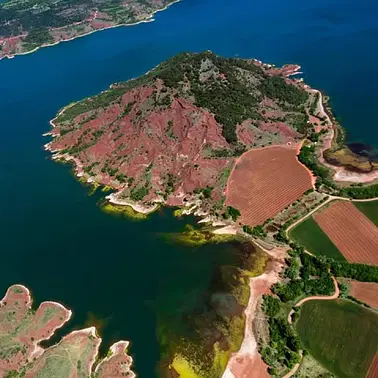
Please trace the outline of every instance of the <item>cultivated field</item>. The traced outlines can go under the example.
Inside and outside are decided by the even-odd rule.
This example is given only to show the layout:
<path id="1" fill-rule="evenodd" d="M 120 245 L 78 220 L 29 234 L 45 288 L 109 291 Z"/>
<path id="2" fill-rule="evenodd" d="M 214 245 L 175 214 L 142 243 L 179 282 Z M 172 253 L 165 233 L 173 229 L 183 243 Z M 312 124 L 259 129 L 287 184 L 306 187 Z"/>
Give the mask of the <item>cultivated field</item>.
<path id="1" fill-rule="evenodd" d="M 378 228 L 362 213 L 350 202 L 343 201 L 335 202 L 323 209 L 313 215 L 315 221 L 349 262 L 358 263 L 363 263 L 373 265 L 378 265 Z"/>
<path id="2" fill-rule="evenodd" d="M 338 261 L 345 261 L 344 257 L 328 237 L 317 224 L 312 217 L 308 217 L 306 220 L 300 223 L 290 231 L 290 237 L 304 247 L 310 252 L 317 256 L 324 255 Z"/>
<path id="3" fill-rule="evenodd" d="M 376 201 L 358 202 L 354 202 L 354 205 L 363 213 L 378 227 L 378 200 Z"/>
<path id="4" fill-rule="evenodd" d="M 378 354 L 377 354 L 374 359 L 373 362 L 370 367 L 368 374 L 366 378 L 377 378 L 378 376 Z"/>
<path id="5" fill-rule="evenodd" d="M 378 309 L 378 283 L 368 282 L 361 282 L 352 280 L 350 283 L 350 295 L 367 304 L 373 307 Z"/>
<path id="6" fill-rule="evenodd" d="M 311 355 L 331 372 L 340 378 L 365 378 L 372 362 L 378 350 L 378 314 L 373 311 L 344 300 L 336 300 L 328 301 L 314 300 L 306 303 L 302 306 L 299 319 L 296 326 L 305 348 L 309 351 Z"/>
<path id="7" fill-rule="evenodd" d="M 313 180 L 309 171 L 297 161 L 297 149 L 283 146 L 273 146 L 259 149 L 250 150 L 238 159 L 228 181 L 226 204 L 237 208 L 241 213 L 240 223 L 252 226 L 263 224 L 267 219 L 272 218 L 286 207 L 301 197 L 302 194 L 313 187 Z"/>

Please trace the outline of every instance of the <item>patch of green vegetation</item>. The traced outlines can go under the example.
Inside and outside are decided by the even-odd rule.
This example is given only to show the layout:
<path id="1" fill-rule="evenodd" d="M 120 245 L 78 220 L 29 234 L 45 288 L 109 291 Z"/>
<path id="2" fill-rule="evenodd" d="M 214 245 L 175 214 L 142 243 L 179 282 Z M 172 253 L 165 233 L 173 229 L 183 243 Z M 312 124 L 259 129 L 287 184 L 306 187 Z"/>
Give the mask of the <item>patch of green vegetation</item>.
<path id="1" fill-rule="evenodd" d="M 85 31 L 83 24 L 79 25 L 73 25 L 76 23 L 83 23 L 93 16 L 94 9 L 97 9 L 108 16 L 114 24 L 123 24 L 135 22 L 136 18 L 131 8 L 139 8 L 141 14 L 151 14 L 158 9 L 160 9 L 172 2 L 172 0 L 163 0 L 158 3 L 150 0 L 130 0 L 126 7 L 121 0 L 114 0 L 110 1 L 102 0 L 73 0 L 69 1 L 59 0 L 4 0 L 0 5 L 1 20 L 0 27 L 0 36 L 8 37 L 18 35 L 22 32 L 27 32 L 31 34 L 39 30 L 47 30 L 50 28 L 59 28 L 66 27 L 67 32 L 75 30 L 78 33 Z M 41 45 L 45 40 L 38 39 L 33 41 L 38 41 Z"/>
<path id="2" fill-rule="evenodd" d="M 268 370 L 269 374 L 273 377 L 281 376 L 285 369 L 290 369 L 294 367 L 294 365 L 300 361 L 299 351 L 301 346 L 300 341 L 293 327 L 287 323 L 287 320 L 282 316 L 282 312 L 273 317 L 268 317 L 269 333 L 269 345 L 260 345 L 260 352 L 263 360 L 270 366 Z M 265 302 L 267 297 L 265 297 L 264 302 Z"/>
<path id="3" fill-rule="evenodd" d="M 345 258 L 329 238 L 318 225 L 311 216 L 305 220 L 297 225 L 289 232 L 289 236 L 298 243 L 302 245 L 309 251 L 317 256 L 326 256 L 334 259 L 338 261 L 345 261 Z"/>
<path id="4" fill-rule="evenodd" d="M 150 190 L 149 186 L 145 185 L 137 188 L 132 188 L 130 194 L 130 198 L 134 201 L 140 201 L 144 199 L 144 197 L 148 195 Z"/>
<path id="5" fill-rule="evenodd" d="M 319 164 L 318 163 L 316 155 L 316 149 L 315 145 L 304 145 L 301 149 L 298 158 L 299 161 L 312 171 L 317 178 L 316 181 L 316 187 L 319 188 L 323 185 L 333 189 L 337 189 L 337 187 L 334 183 L 330 177 L 329 170 L 325 167 Z"/>
<path id="6" fill-rule="evenodd" d="M 177 139 L 173 131 L 173 121 L 171 120 L 169 120 L 167 124 L 166 135 L 171 139 Z"/>
<path id="7" fill-rule="evenodd" d="M 218 177 L 217 182 L 217 187 L 221 188 L 223 189 L 226 185 L 229 177 L 231 173 L 231 167 L 227 167 L 225 168 L 224 168 Z"/>
<path id="8" fill-rule="evenodd" d="M 205 228 L 199 229 L 194 228 L 192 225 L 186 225 L 185 230 L 179 233 L 170 233 L 162 234 L 162 236 L 169 241 L 189 246 L 200 246 L 209 243 L 221 243 L 231 241 L 237 239 L 238 237 L 234 235 L 222 234 L 215 234 L 210 230 Z"/>
<path id="9" fill-rule="evenodd" d="M 296 325 L 299 334 L 304 345 L 311 355 L 315 358 L 331 372 L 341 378 L 365 378 L 373 358 L 377 352 L 378 328 L 378 314 L 348 301 L 342 300 L 327 301 L 315 300 L 306 303 L 301 307 L 299 320 Z"/>
<path id="10" fill-rule="evenodd" d="M 246 225 L 243 226 L 243 231 L 248 234 L 257 237 L 266 237 L 267 235 L 268 234 L 264 231 L 264 227 L 263 225 L 259 225 L 252 228 L 250 226 Z"/>
<path id="11" fill-rule="evenodd" d="M 138 221 L 146 220 L 149 214 L 141 213 L 136 211 L 130 206 L 117 205 L 110 203 L 106 201 L 102 204 L 101 205 L 101 209 L 105 212 L 112 215 L 120 216 L 128 218 L 131 220 Z"/>
<path id="12" fill-rule="evenodd" d="M 197 188 L 192 192 L 195 194 L 200 194 L 200 198 L 203 199 L 210 199 L 212 195 L 213 189 L 215 188 L 208 186 L 204 187 L 206 188 L 200 188 L 202 189 Z"/>
<path id="13" fill-rule="evenodd" d="M 378 227 L 378 199 L 377 201 L 359 202 L 353 202 L 354 205 L 364 214 Z"/>
<path id="14" fill-rule="evenodd" d="M 298 88 L 293 85 L 288 85 L 283 77 L 276 76 L 272 76 L 263 81 L 260 87 L 260 91 L 270 98 L 274 99 L 275 98 L 282 102 L 286 102 L 293 105 L 298 106 L 302 105 L 307 101 L 308 97 L 308 93 L 302 89 Z"/>
<path id="15" fill-rule="evenodd" d="M 43 44 L 53 43 L 53 39 L 49 32 L 47 28 L 38 28 L 30 31 L 23 41 L 27 50 L 31 50 Z"/>
<path id="16" fill-rule="evenodd" d="M 231 206 L 227 206 L 226 210 L 224 212 L 223 217 L 226 219 L 230 219 L 230 218 L 234 221 L 236 221 L 241 215 L 240 211 L 237 209 Z"/>
<path id="17" fill-rule="evenodd" d="M 347 197 L 355 199 L 365 199 L 374 198 L 378 197 L 378 184 L 369 185 L 365 186 L 357 184 L 358 185 L 352 185 L 348 187 L 346 187 L 340 190 L 339 195 L 345 197 Z"/>
<path id="18" fill-rule="evenodd" d="M 295 375 L 295 378 L 335 378 L 335 376 L 326 369 L 309 354 L 305 354 L 301 362 L 300 366 Z"/>
<path id="19" fill-rule="evenodd" d="M 282 376 L 286 372 L 293 367 L 295 363 L 299 362 L 299 352 L 302 347 L 296 331 L 291 324 L 288 323 L 288 316 L 291 309 L 293 309 L 292 321 L 295 323 L 298 317 L 298 308 L 293 306 L 301 299 L 313 295 L 329 295 L 333 294 L 335 290 L 333 281 L 330 275 L 330 262 L 323 258 L 318 258 L 305 253 L 302 247 L 295 247 L 289 251 L 289 256 L 286 260 L 287 266 L 283 272 L 281 281 L 272 286 L 271 290 L 274 296 L 266 295 L 263 298 L 263 309 L 268 319 L 269 331 L 270 338 L 268 343 L 263 342 L 260 346 L 260 351 L 263 359 L 270 366 L 269 373 L 274 377 Z"/>
<path id="20" fill-rule="evenodd" d="M 362 264 L 356 264 L 345 262 L 334 261 L 330 260 L 330 269 L 332 274 L 337 277 L 351 278 L 352 279 L 363 282 L 378 282 L 378 266 L 373 266 Z"/>
<path id="21" fill-rule="evenodd" d="M 222 134 L 231 145 L 231 149 L 212 151 L 211 155 L 216 157 L 234 155 L 239 155 L 245 150 L 245 146 L 239 145 L 236 130 L 237 125 L 248 119 L 258 120 L 262 118 L 259 111 L 259 103 L 264 96 L 269 97 L 285 106 L 290 106 L 301 118 L 301 124 L 306 115 L 304 108 L 308 95 L 306 91 L 292 84 L 287 83 L 282 77 L 269 77 L 262 68 L 250 61 L 240 59 L 219 57 L 210 52 L 197 53 L 199 54 L 182 53 L 164 62 L 140 78 L 121 83 L 98 95 L 76 103 L 59 116 L 56 122 L 60 123 L 73 120 L 77 115 L 108 106 L 114 103 L 120 103 L 121 96 L 129 90 L 142 85 L 152 85 L 158 78 L 162 80 L 167 88 L 177 91 L 180 95 L 194 100 L 195 105 L 208 110 L 214 114 L 216 120 L 222 127 Z M 168 93 L 155 104 L 169 107 L 172 96 Z M 200 79 L 204 69 L 203 65 L 208 64 L 212 74 L 205 80 Z M 168 121 L 167 135 L 173 138 L 172 126 Z M 190 89 L 184 87 L 185 80 L 190 82 Z M 261 84 L 257 88 L 250 83 L 258 81 Z"/>
<path id="22" fill-rule="evenodd" d="M 309 108 L 309 113 L 314 116 L 316 116 L 316 111 L 320 96 L 320 94 L 321 93 L 317 92 L 314 97 L 311 103 L 310 110 Z"/>
<path id="23" fill-rule="evenodd" d="M 283 273 L 286 280 L 275 284 L 271 289 L 273 293 L 277 295 L 282 302 L 288 302 L 295 303 L 300 298 L 313 295 L 330 295 L 334 293 L 334 283 L 329 273 L 330 267 L 330 263 L 324 259 L 319 259 L 304 252 L 300 249 L 290 251 L 291 257 L 286 260 L 287 267 Z"/>

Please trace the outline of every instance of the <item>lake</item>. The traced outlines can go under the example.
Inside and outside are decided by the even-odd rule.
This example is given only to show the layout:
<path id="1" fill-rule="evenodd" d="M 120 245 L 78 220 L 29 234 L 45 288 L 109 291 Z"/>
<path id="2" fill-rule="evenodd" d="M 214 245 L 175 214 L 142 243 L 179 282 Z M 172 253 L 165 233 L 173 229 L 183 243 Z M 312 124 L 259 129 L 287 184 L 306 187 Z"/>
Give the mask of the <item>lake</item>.
<path id="1" fill-rule="evenodd" d="M 315 2 L 267 0 L 263 3 L 244 0 L 185 0 L 154 16 L 157 21 L 130 27 L 115 28 L 9 60 L 0 60 L 0 242 L 1 264 L 0 289 L 4 292 L 10 284 L 21 282 L 30 288 L 37 304 L 43 300 L 57 300 L 73 310 L 74 316 L 65 331 L 95 323 L 104 339 L 104 348 L 117 339 L 131 340 L 130 351 L 135 360 L 135 370 L 142 377 L 154 377 L 161 348 L 156 334 L 162 323 L 180 328 L 183 314 L 203 306 L 203 294 L 214 289 L 213 281 L 221 266 L 237 264 L 235 249 L 231 244 L 193 248 L 170 244 L 160 237 L 160 233 L 181 231 L 192 218 L 178 220 L 172 216 L 171 210 L 161 210 L 146 221 L 137 223 L 107 215 L 97 205 L 101 195 L 88 196 L 88 189 L 78 183 L 67 166 L 53 163 L 42 147 L 49 140 L 41 135 L 49 129 L 49 120 L 66 104 L 106 89 L 111 83 L 139 76 L 165 59 L 181 51 L 200 51 L 209 49 L 226 56 L 257 58 L 275 64 L 296 63 L 301 65 L 306 82 L 330 95 L 335 112 L 348 133 L 348 140 L 378 146 L 378 129 L 375 114 L 378 80 L 371 67 L 378 58 L 378 3 L 368 0 L 319 0 Z"/>

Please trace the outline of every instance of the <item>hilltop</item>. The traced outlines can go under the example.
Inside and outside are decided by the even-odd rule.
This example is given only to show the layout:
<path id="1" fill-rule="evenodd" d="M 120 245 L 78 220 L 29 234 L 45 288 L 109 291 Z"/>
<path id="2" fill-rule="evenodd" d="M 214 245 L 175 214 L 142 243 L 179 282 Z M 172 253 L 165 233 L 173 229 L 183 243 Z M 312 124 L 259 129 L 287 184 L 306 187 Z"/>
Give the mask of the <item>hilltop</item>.
<path id="1" fill-rule="evenodd" d="M 296 73 L 299 67 L 290 65 L 278 68 L 253 60 L 220 57 L 210 52 L 196 54 L 182 53 L 164 62 L 140 78 L 112 85 L 107 91 L 68 106 L 53 120 L 52 141 L 46 148 L 56 153 L 55 157 L 74 161 L 79 175 L 89 182 L 94 182 L 114 188 L 118 193 L 112 197 L 115 202 L 131 202 L 148 205 L 158 202 L 179 206 L 201 200 L 204 208 L 215 212 L 222 209 L 225 198 L 225 187 L 235 159 L 248 149 L 273 145 L 294 145 L 305 137 L 311 138 L 316 135 L 314 124 L 310 122 L 309 108 L 318 100 L 300 81 L 288 77 Z"/>
<path id="2" fill-rule="evenodd" d="M 15 55 L 31 52 L 42 46 L 46 46 L 73 39 L 96 31 L 121 25 L 132 24 L 144 21 L 151 20 L 154 13 L 165 8 L 175 0 L 131 0 L 126 2 L 119 0 L 108 1 L 104 0 L 74 0 L 69 2 L 61 0 L 29 0 L 25 1 L 17 0 L 6 0 L 0 3 L 0 59 L 6 56 L 11 57 Z"/>

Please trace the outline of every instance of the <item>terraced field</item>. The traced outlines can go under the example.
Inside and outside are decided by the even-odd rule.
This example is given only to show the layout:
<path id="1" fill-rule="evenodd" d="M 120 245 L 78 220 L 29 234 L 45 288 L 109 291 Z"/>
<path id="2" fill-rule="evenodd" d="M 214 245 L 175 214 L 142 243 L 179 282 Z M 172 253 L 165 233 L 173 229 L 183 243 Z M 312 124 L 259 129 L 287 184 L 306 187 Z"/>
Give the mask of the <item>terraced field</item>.
<path id="1" fill-rule="evenodd" d="M 324 301 L 316 300 L 305 303 L 301 309 L 299 319 L 296 326 L 304 346 L 314 358 L 339 378 L 365 378 L 378 351 L 378 313 L 362 307 L 348 301 L 347 300 Z M 374 374 L 369 377 L 376 377 Z"/>

